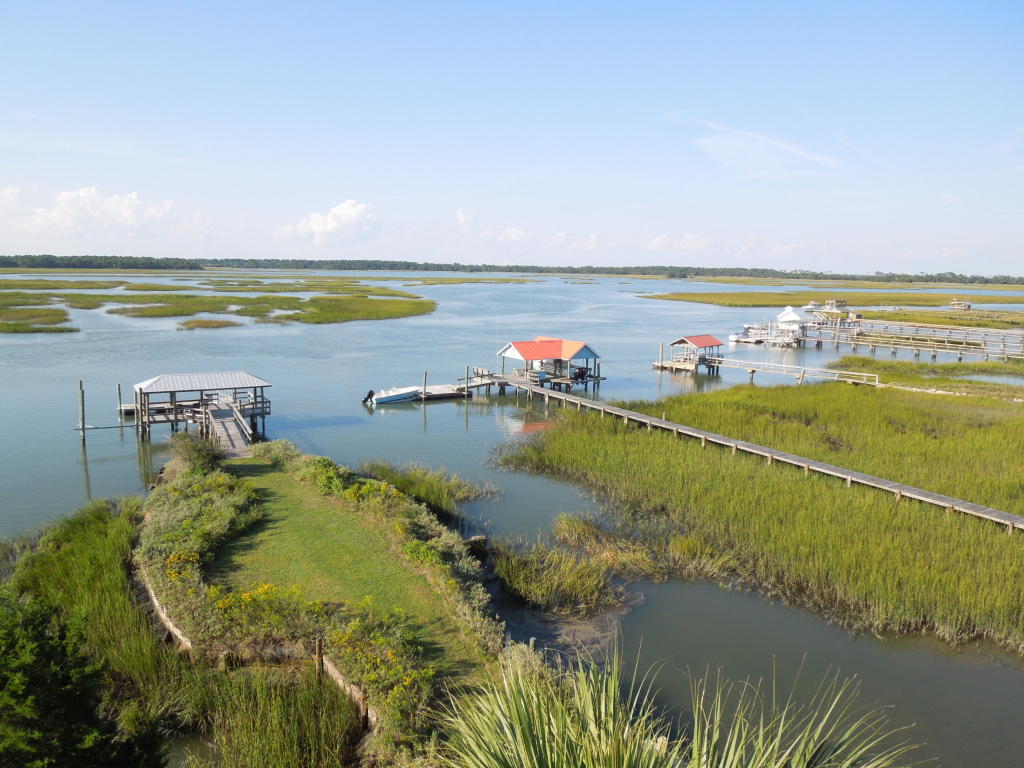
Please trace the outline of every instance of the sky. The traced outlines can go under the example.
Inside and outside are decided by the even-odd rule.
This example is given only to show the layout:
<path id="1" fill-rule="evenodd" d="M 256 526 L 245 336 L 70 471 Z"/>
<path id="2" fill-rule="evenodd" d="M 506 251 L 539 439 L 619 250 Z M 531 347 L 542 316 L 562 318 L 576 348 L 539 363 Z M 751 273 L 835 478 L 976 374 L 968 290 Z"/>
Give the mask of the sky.
<path id="1" fill-rule="evenodd" d="M 363 2 L 67 3 L 43 1 L 0 4 L 0 253 L 113 254 L 144 256 L 331 259 L 360 258 L 499 264 L 748 266 L 854 272 L 1024 273 L 1024 2 L 1008 2 L 600 2 Z"/>

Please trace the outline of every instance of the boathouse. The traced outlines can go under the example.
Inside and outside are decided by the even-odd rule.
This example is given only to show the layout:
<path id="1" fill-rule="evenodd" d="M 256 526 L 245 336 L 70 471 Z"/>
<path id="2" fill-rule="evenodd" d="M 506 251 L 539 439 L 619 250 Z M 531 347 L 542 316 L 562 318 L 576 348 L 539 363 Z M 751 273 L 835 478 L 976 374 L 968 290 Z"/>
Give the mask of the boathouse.
<path id="1" fill-rule="evenodd" d="M 513 365 L 520 363 L 512 372 L 535 380 L 541 384 L 549 383 L 554 386 L 582 384 L 600 380 L 600 356 L 587 342 L 542 336 L 529 341 L 511 341 L 497 352 L 501 360 L 501 372 L 505 374 L 506 360 L 514 361 Z"/>
<path id="2" fill-rule="evenodd" d="M 233 433 L 240 432 L 240 438 L 251 442 L 257 433 L 265 434 L 265 418 L 270 414 L 270 402 L 264 391 L 271 386 L 270 382 L 244 371 L 207 373 L 163 374 L 134 384 L 134 404 L 122 410 L 132 410 L 143 435 L 148 435 L 154 424 L 170 424 L 172 431 L 177 431 L 181 425 L 199 425 L 201 433 L 216 437 L 223 431 Z"/>
<path id="3" fill-rule="evenodd" d="M 697 335 L 683 336 L 670 344 L 672 351 L 672 368 L 696 371 L 702 364 L 708 373 L 718 373 L 718 367 L 715 361 L 722 357 L 722 341 L 710 334 L 699 334 Z"/>

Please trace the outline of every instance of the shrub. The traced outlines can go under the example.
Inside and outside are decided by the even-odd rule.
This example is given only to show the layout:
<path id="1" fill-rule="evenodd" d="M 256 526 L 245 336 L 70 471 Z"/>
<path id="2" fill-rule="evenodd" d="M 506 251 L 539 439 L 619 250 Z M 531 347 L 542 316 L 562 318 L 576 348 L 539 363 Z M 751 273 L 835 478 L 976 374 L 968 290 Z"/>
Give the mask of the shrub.
<path id="1" fill-rule="evenodd" d="M 252 453 L 254 457 L 267 461 L 279 469 L 288 470 L 302 455 L 294 443 L 281 439 L 260 443 L 252 445 Z"/>
<path id="2" fill-rule="evenodd" d="M 347 621 L 327 635 L 327 652 L 348 676 L 368 691 L 375 706 L 383 716 L 387 736 L 397 741 L 406 741 L 425 731 L 427 724 L 427 705 L 430 698 L 435 670 L 423 662 L 421 649 L 414 643 L 414 636 L 402 617 L 394 613 L 377 611 L 369 602 L 364 601 L 353 609 Z"/>
<path id="3" fill-rule="evenodd" d="M 178 433 L 172 436 L 171 443 L 171 456 L 183 463 L 189 471 L 199 473 L 212 472 L 220 466 L 226 455 L 224 450 L 211 439 L 187 433 Z"/>

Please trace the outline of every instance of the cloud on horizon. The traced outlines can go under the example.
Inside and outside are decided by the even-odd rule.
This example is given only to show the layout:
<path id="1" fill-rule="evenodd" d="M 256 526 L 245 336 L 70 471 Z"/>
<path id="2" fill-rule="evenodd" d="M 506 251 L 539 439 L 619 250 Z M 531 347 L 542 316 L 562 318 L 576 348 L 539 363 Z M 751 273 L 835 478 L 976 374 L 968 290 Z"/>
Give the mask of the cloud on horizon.
<path id="1" fill-rule="evenodd" d="M 378 219 L 371 203 L 360 202 L 353 199 L 348 199 L 336 205 L 325 213 L 312 212 L 295 223 L 281 227 L 275 233 L 276 237 L 310 238 L 313 244 L 319 246 L 330 240 L 340 240 L 349 239 L 372 229 Z"/>

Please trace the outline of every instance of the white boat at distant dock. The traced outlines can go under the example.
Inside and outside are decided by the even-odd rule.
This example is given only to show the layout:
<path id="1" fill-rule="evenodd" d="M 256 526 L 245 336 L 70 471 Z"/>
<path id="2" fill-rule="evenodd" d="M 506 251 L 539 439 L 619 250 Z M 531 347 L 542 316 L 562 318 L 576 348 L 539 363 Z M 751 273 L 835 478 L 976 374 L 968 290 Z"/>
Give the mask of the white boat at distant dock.
<path id="1" fill-rule="evenodd" d="M 416 386 L 395 387 L 377 392 L 373 395 L 372 400 L 374 404 L 392 403 L 419 400 L 422 393 L 422 387 Z"/>
<path id="2" fill-rule="evenodd" d="M 389 403 L 410 402 L 464 398 L 471 396 L 464 387 L 443 384 L 439 385 L 395 387 L 374 393 L 368 400 L 374 405 Z"/>
<path id="3" fill-rule="evenodd" d="M 818 301 L 811 300 L 805 306 L 801 307 L 801 310 L 806 311 L 812 311 L 820 309 L 821 305 Z"/>

